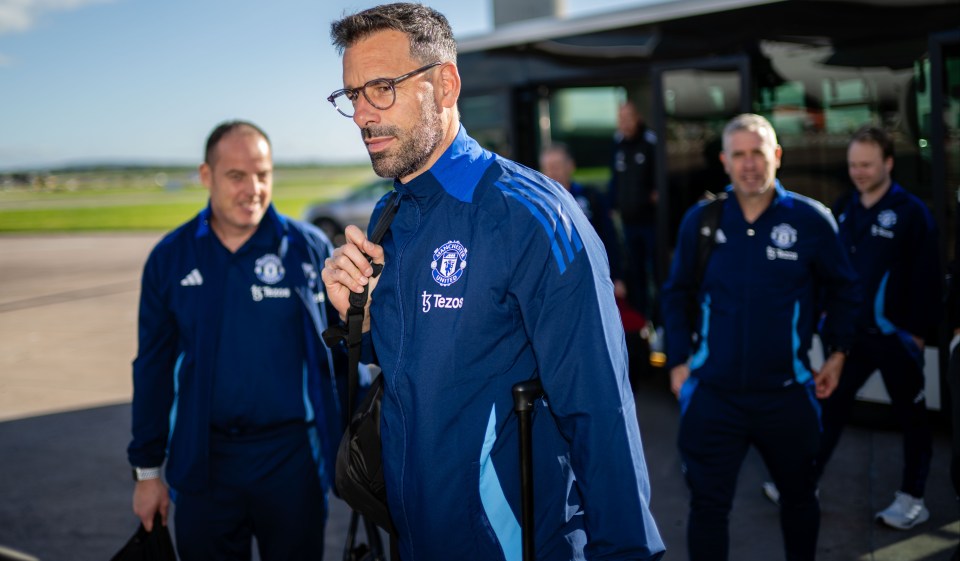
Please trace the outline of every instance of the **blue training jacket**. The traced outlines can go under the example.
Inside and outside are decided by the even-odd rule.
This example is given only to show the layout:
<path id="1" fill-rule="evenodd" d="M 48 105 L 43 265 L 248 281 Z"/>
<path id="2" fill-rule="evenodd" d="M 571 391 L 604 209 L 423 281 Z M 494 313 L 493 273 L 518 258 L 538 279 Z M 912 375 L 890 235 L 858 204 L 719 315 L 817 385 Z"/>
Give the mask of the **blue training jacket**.
<path id="1" fill-rule="evenodd" d="M 890 334 L 901 331 L 924 338 L 941 317 L 941 275 L 936 225 L 929 210 L 922 201 L 894 182 L 887 193 L 868 210 L 861 205 L 859 192 L 854 191 L 850 197 L 841 201 L 835 209 L 838 219 L 840 237 L 855 269 L 859 273 L 865 299 L 859 318 L 858 326 L 862 332 Z"/>
<path id="2" fill-rule="evenodd" d="M 521 560 L 517 418 L 512 412 L 511 387 L 518 382 L 540 376 L 548 398 L 537 402 L 533 423 L 537 559 L 542 561 L 580 559 L 659 559 L 664 548 L 649 509 L 649 484 L 627 367 L 627 354 L 603 247 L 575 200 L 558 184 L 538 173 L 483 149 L 461 128 L 454 142 L 428 171 L 396 189 L 400 194 L 398 212 L 383 242 L 386 266 L 371 296 L 372 345 L 386 381 L 381 420 L 384 464 L 390 512 L 399 534 L 400 554 L 405 561 L 466 560 Z"/>
<path id="3" fill-rule="evenodd" d="M 145 467 L 160 466 L 166 458 L 165 475 L 170 486 L 177 491 L 200 492 L 207 486 L 209 475 L 209 437 L 213 379 L 223 305 L 223 285 L 225 272 L 214 266 L 215 260 L 207 254 L 210 243 L 203 238 L 215 235 L 208 224 L 209 206 L 191 220 L 165 236 L 152 251 L 144 267 L 139 314 L 139 350 L 133 365 L 133 438 L 127 450 L 131 465 Z M 322 484 L 326 490 L 332 482 L 333 467 L 342 429 L 337 388 L 345 388 L 345 361 L 339 352 L 336 357 L 319 339 L 329 317 L 337 317 L 334 309 L 325 303 L 325 293 L 319 275 L 326 257 L 333 252 L 329 241 L 317 228 L 283 217 L 270 205 L 259 228 L 276 228 L 276 238 L 282 241 L 277 250 L 285 271 L 287 285 L 304 306 L 305 357 L 303 390 L 308 422 L 312 422 L 311 438 Z M 272 287 L 264 285 L 259 291 L 267 296 Z M 344 376 L 337 381 L 334 372 Z"/>
<path id="4" fill-rule="evenodd" d="M 703 202 L 690 209 L 682 221 L 670 274 L 661 294 L 665 325 L 667 369 L 690 360 L 691 376 L 715 386 L 731 390 L 780 388 L 794 383 L 809 384 L 813 378 L 807 354 L 822 311 L 826 313 L 821 331 L 824 347 L 839 346 L 850 349 L 860 297 L 856 275 L 840 243 L 835 222 L 829 210 L 816 201 L 785 190 L 777 180 L 774 200 L 752 225 L 746 222 L 731 187 L 723 206 L 720 223 L 715 235 L 716 244 L 705 269 L 701 286 L 695 286 L 695 264 L 697 260 Z M 692 327 L 687 316 L 689 300 L 696 297 L 700 324 Z M 695 328 L 700 340 L 696 349 L 691 349 L 691 334 Z"/>

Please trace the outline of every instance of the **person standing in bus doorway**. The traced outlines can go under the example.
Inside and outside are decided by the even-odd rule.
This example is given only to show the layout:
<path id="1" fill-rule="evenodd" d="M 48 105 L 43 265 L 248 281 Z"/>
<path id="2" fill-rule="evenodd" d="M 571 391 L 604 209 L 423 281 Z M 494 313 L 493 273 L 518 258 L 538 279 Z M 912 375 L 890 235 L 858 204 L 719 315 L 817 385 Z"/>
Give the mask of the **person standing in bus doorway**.
<path id="1" fill-rule="evenodd" d="M 857 393 L 873 372 L 879 369 L 903 434 L 903 463 L 901 484 L 892 503 L 874 517 L 892 528 L 908 529 L 930 518 L 923 497 L 932 457 L 932 435 L 926 408 L 924 370 L 924 336 L 934 331 L 941 317 L 941 267 L 938 255 L 938 232 L 931 213 L 924 203 L 893 180 L 894 143 L 886 131 L 874 126 L 864 126 L 854 133 L 848 147 L 847 156 L 849 175 L 856 189 L 847 197 L 842 197 L 834 207 L 844 248 L 860 278 L 865 298 L 858 317 L 856 338 L 847 358 L 837 390 L 823 404 L 823 436 L 817 462 L 818 480 L 836 447 Z M 775 500 L 777 491 L 765 483 L 765 493 Z"/>
<path id="2" fill-rule="evenodd" d="M 273 167 L 271 143 L 262 129 L 247 121 L 229 121 L 216 126 L 208 137 L 199 179 L 209 189 L 209 204 L 199 214 L 163 238 L 152 251 L 144 267 L 139 313 L 139 348 L 133 367 L 132 439 L 127 451 L 136 481 L 132 509 L 150 532 L 157 512 L 166 526 L 171 495 L 175 504 L 176 546 L 181 560 L 250 559 L 254 535 L 262 559 L 321 560 L 326 519 L 326 489 L 330 487 L 341 428 L 335 388 L 344 386 L 345 369 L 334 368 L 335 356 L 320 340 L 329 315 L 338 313 L 327 305 L 318 270 L 334 249 L 318 228 L 279 215 L 272 204 Z M 163 463 L 169 489 L 160 476 Z"/>
<path id="3" fill-rule="evenodd" d="M 641 114 L 634 102 L 626 102 L 618 107 L 617 130 L 614 137 L 613 157 L 609 187 L 610 206 L 618 215 L 622 226 L 625 250 L 624 273 L 628 302 L 648 318 L 652 317 L 651 301 L 654 279 L 655 226 L 658 195 L 656 187 L 655 164 L 656 136 L 645 124 Z"/>
<path id="4" fill-rule="evenodd" d="M 377 6 L 342 18 L 331 25 L 332 41 L 342 55 L 343 86 L 327 98 L 341 114 L 355 121 L 377 175 L 394 178 L 394 191 L 375 210 L 371 225 L 385 212 L 395 212 L 381 244 L 373 244 L 356 225 L 346 227 L 346 243 L 336 249 L 321 273 L 331 301 L 345 318 L 350 294 L 369 288 L 370 300 L 363 319 L 363 362 L 375 360 L 382 367 L 381 449 L 387 501 L 401 559 L 480 561 L 521 558 L 518 430 L 511 389 L 518 382 L 540 378 L 547 397 L 535 405 L 532 442 L 537 558 L 541 561 L 580 559 L 657 560 L 665 550 L 649 508 L 650 487 L 627 369 L 626 349 L 602 244 L 574 200 L 558 184 L 539 173 L 483 149 L 461 125 L 458 104 L 461 86 L 454 35 L 447 19 L 433 8 L 411 2 Z M 374 277 L 374 264 L 383 264 L 382 272 Z"/>
<path id="5" fill-rule="evenodd" d="M 671 387 L 679 399 L 681 413 L 678 440 L 683 470 L 691 495 L 687 534 L 690 560 L 726 561 L 729 543 L 728 526 L 739 469 L 751 444 L 757 449 L 782 492 L 780 515 L 787 561 L 807 561 L 815 558 L 820 516 L 814 464 L 820 441 L 819 408 L 815 397 L 826 398 L 834 390 L 854 335 L 854 323 L 860 300 L 855 273 L 842 248 L 832 215 L 822 204 L 786 190 L 775 177 L 783 154 L 771 124 L 762 116 L 747 114 L 732 119 L 723 129 L 721 159 L 732 183 L 726 199 L 721 202 L 718 226 L 711 231 L 714 247 L 701 273 L 698 269 L 704 202 L 688 210 L 681 223 L 675 256 L 662 296 Z M 807 356 L 813 333 L 820 318 L 821 302 L 826 312 L 822 335 L 830 354 L 819 373 L 811 368 Z"/>
<path id="6" fill-rule="evenodd" d="M 958 506 L 960 508 L 960 344 L 955 344 L 951 341 L 952 346 L 950 354 L 948 375 L 947 379 L 951 406 L 950 411 L 950 419 L 952 430 L 950 472 L 951 479 Z M 952 330 L 954 342 L 960 338 L 960 220 L 955 220 L 953 236 L 954 246 L 954 254 L 948 268 L 948 274 L 946 308 L 947 319 Z M 960 189 L 956 194 L 956 216 L 960 217 Z M 960 561 L 960 545 L 959 543 L 950 561 Z"/>

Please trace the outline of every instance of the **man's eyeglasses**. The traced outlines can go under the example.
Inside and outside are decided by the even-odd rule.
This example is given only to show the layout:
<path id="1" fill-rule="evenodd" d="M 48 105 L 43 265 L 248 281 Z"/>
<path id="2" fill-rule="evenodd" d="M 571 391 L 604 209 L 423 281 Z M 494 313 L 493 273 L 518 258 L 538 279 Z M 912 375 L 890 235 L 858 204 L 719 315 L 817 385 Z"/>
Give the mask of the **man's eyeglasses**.
<path id="1" fill-rule="evenodd" d="M 395 78 L 377 78 L 369 81 L 360 87 L 349 89 L 339 89 L 326 98 L 336 109 L 339 113 L 349 118 L 353 116 L 361 93 L 368 102 L 375 108 L 381 110 L 389 109 L 396 102 L 396 84 L 442 64 L 442 61 L 437 61 Z"/>

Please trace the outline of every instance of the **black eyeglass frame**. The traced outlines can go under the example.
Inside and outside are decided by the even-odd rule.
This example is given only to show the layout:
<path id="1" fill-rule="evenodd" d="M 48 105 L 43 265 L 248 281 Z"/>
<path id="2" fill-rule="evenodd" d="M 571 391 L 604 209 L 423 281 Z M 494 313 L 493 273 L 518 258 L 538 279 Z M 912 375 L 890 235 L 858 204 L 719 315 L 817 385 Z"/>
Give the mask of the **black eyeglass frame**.
<path id="1" fill-rule="evenodd" d="M 340 114 L 348 118 L 352 118 L 355 113 L 347 114 L 338 107 L 337 102 L 337 97 L 346 96 L 351 103 L 358 99 L 361 92 L 369 104 L 379 110 L 386 110 L 393 106 L 396 101 L 396 85 L 401 82 L 433 68 L 442 65 L 444 61 L 436 61 L 397 77 L 393 78 L 375 78 L 356 88 L 346 88 L 335 91 L 326 98 Z M 392 92 L 393 96 L 391 103 L 382 108 L 374 103 L 366 93 L 366 88 L 376 83 L 388 85 Z"/>

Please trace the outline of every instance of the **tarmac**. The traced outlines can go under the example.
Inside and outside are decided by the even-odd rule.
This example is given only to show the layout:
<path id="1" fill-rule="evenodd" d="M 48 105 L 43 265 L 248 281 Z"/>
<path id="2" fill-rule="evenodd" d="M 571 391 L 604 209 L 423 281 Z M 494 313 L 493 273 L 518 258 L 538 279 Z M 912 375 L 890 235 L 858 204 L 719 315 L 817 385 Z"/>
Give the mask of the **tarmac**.
<path id="1" fill-rule="evenodd" d="M 136 321 L 140 271 L 150 249 L 161 236 L 157 233 L 52 236 L 0 236 L 0 544 L 45 561 L 101 561 L 109 559 L 135 531 L 138 523 L 131 510 L 132 482 L 125 452 L 129 439 L 131 382 L 130 364 L 136 354 Z M 900 481 L 901 445 L 899 434 L 884 423 L 860 423 L 848 427 L 821 483 L 822 519 L 817 559 L 824 561 L 948 561 L 958 546 L 960 523 L 956 497 L 949 480 L 950 437 L 942 423 L 937 426 L 933 464 L 925 497 L 932 516 L 928 522 L 909 531 L 896 531 L 873 522 L 873 513 L 886 507 Z M 662 372 L 637 377 L 634 388 L 652 491 L 651 507 L 667 548 L 666 561 L 686 559 L 685 533 L 688 497 L 676 448 L 678 409 Z M 763 561 L 783 559 L 778 512 L 759 492 L 766 473 L 759 456 L 751 451 L 741 471 L 730 526 L 732 560 Z M 326 534 L 326 560 L 340 560 L 350 511 L 333 497 Z"/>

